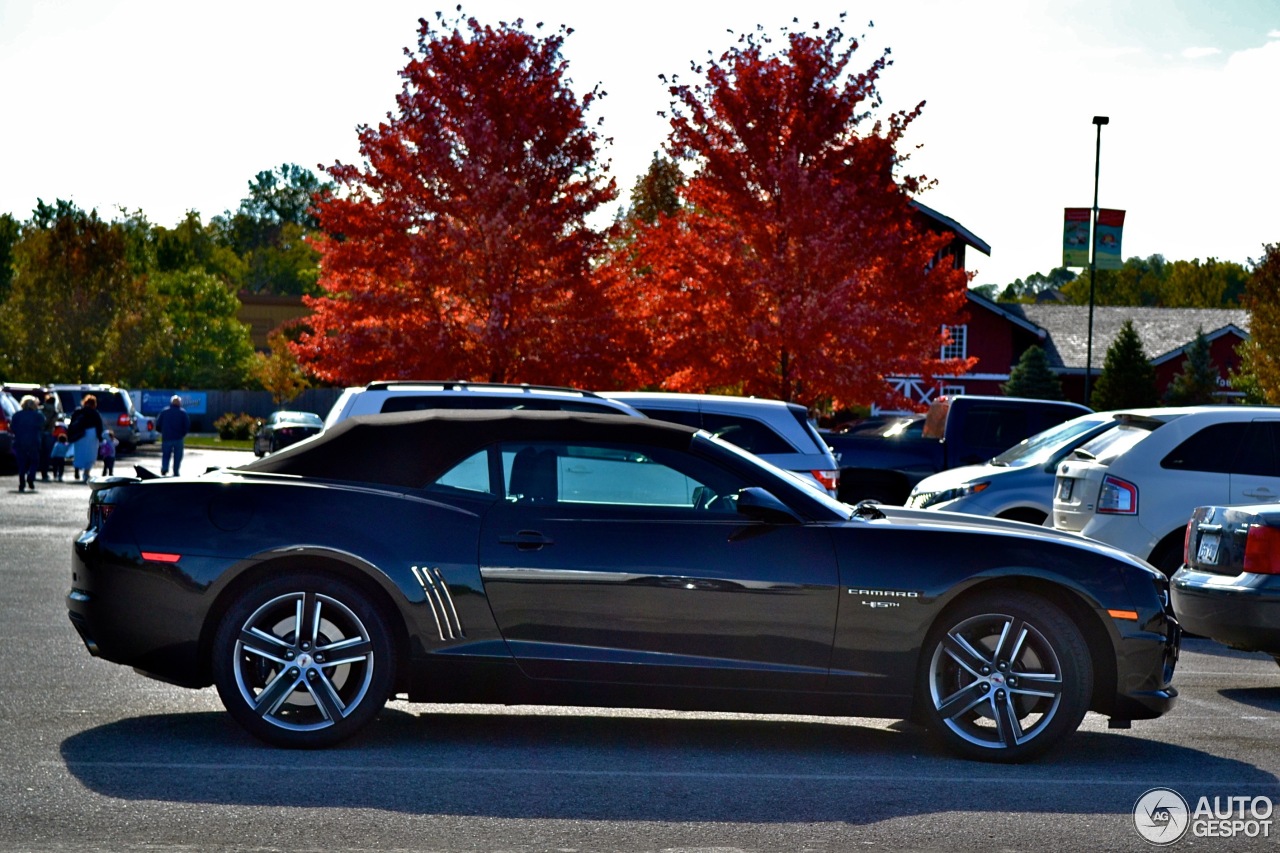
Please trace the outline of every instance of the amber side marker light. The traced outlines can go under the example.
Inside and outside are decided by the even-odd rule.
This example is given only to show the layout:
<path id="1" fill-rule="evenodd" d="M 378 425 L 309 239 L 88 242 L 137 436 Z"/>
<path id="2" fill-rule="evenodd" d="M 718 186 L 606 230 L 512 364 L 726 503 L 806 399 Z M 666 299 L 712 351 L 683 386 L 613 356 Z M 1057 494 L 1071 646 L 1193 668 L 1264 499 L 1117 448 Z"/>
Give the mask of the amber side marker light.
<path id="1" fill-rule="evenodd" d="M 181 558 L 180 554 L 160 552 L 152 552 L 144 551 L 140 554 L 144 560 L 163 563 L 177 563 Z"/>
<path id="2" fill-rule="evenodd" d="M 1138 617 L 1138 613 L 1136 611 L 1128 610 L 1109 609 L 1107 614 L 1116 619 L 1121 619 L 1137 621 Z"/>

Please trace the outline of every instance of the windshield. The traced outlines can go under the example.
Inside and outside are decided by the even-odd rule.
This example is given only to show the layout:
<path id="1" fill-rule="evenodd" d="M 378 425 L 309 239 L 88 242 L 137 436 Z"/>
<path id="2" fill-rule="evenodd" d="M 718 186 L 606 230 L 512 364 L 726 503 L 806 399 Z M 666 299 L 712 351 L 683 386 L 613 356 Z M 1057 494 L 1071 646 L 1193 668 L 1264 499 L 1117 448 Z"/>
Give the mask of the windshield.
<path id="1" fill-rule="evenodd" d="M 1095 459 L 1099 464 L 1108 465 L 1115 459 L 1150 435 L 1155 428 L 1160 425 L 1159 421 L 1145 420 L 1133 423 L 1121 421 L 1116 429 L 1109 430 L 1081 446 L 1076 452 L 1087 459 Z"/>
<path id="2" fill-rule="evenodd" d="M 1063 423 L 1025 439 L 992 459 L 991 464 L 1004 467 L 1019 467 L 1041 465 L 1048 463 L 1054 455 L 1104 425 L 1114 425 L 1115 421 L 1111 418 L 1092 415 L 1074 419 Z"/>
<path id="3" fill-rule="evenodd" d="M 702 429 L 697 435 L 703 437 L 734 456 L 747 460 L 751 465 L 765 469 L 789 482 L 797 484 L 802 487 L 809 498 L 822 504 L 828 509 L 842 518 L 849 518 L 852 508 L 833 498 L 815 481 L 779 467 L 741 448 L 725 439 L 714 436 Z"/>

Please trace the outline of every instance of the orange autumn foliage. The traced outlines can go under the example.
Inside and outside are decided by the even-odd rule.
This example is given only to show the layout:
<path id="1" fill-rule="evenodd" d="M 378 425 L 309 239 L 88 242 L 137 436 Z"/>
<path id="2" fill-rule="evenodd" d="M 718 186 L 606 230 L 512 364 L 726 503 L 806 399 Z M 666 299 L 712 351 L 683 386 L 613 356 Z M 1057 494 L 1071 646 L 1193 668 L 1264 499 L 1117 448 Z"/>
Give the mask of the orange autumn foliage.
<path id="1" fill-rule="evenodd" d="M 568 86 L 561 47 L 569 29 L 543 36 L 524 31 L 522 21 L 491 28 L 469 18 L 439 30 L 424 19 L 419 21 L 418 48 L 400 74 L 404 81 L 395 112 L 377 126 L 358 128 L 362 165 L 336 163 L 328 169 L 339 190 L 318 202 L 322 296 L 310 298 L 310 330 L 293 346 L 300 363 L 321 380 L 347 384 L 407 377 L 557 383 L 606 384 L 613 377 L 613 314 L 590 270 L 604 238 L 584 223 L 593 211 L 616 196 L 615 184 L 596 164 L 597 136 L 583 116 L 600 93 L 593 91 L 579 99 Z"/>
<path id="2" fill-rule="evenodd" d="M 925 178 L 899 175 L 906 159 L 898 151 L 904 132 L 923 106 L 869 123 L 870 110 L 880 103 L 875 84 L 888 62 L 884 55 L 859 75 L 846 72 L 858 44 L 834 28 L 822 35 L 788 32 L 784 51 L 771 54 L 769 39 L 750 35 L 699 72 L 706 80 L 695 86 L 671 84 L 673 107 L 669 152 L 693 167 L 682 191 L 683 209 L 649 224 L 638 221 L 601 275 L 613 303 L 651 340 L 644 362 L 632 365 L 646 382 L 679 391 L 724 390 L 804 402 L 905 404 L 891 394 L 884 377 L 956 375 L 969 367 L 972 361 L 939 362 L 943 323 L 953 323 L 964 302 L 968 276 L 941 253 L 950 238 L 920 228 L 909 199 L 930 185 Z"/>

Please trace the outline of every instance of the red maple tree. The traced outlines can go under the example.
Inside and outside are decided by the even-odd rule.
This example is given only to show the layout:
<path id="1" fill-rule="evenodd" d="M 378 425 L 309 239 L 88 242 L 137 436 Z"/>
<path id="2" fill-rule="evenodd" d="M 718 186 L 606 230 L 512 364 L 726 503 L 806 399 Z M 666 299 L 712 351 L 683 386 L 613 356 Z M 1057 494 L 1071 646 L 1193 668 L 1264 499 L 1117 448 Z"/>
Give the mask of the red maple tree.
<path id="1" fill-rule="evenodd" d="M 611 312 L 590 272 L 603 238 L 585 225 L 585 217 L 616 196 L 615 184 L 596 163 L 597 134 L 585 123 L 585 112 L 601 93 L 596 89 L 579 100 L 567 85 L 561 48 L 569 29 L 542 36 L 524 31 L 523 21 L 483 27 L 473 18 L 446 26 L 436 14 L 441 30 L 421 19 L 416 54 L 409 50 L 396 112 L 377 126 L 358 128 L 362 165 L 335 164 L 328 169 L 339 191 L 318 201 L 322 296 L 308 299 L 311 329 L 293 347 L 302 365 L 322 380 L 348 384 L 395 378 L 464 378 L 493 381 L 605 383 L 611 372 Z"/>
<path id="2" fill-rule="evenodd" d="M 958 374 L 970 363 L 938 361 L 945 323 L 953 323 L 964 302 L 968 276 L 940 254 L 950 239 L 918 227 L 910 198 L 931 185 L 926 178 L 900 174 L 906 159 L 898 150 L 906 129 L 924 105 L 871 122 L 871 110 L 881 104 L 875 84 L 888 63 L 887 51 L 860 75 L 847 72 L 858 43 L 835 27 L 822 34 L 787 32 L 784 51 L 772 54 L 769 38 L 748 34 L 718 60 L 693 70 L 706 79 L 697 85 L 672 84 L 670 155 L 693 165 L 682 191 L 683 208 L 650 224 L 633 223 L 633 234 L 606 271 L 612 296 L 653 339 L 646 380 L 674 390 L 726 390 L 811 403 L 906 403 L 890 391 L 885 376 Z"/>

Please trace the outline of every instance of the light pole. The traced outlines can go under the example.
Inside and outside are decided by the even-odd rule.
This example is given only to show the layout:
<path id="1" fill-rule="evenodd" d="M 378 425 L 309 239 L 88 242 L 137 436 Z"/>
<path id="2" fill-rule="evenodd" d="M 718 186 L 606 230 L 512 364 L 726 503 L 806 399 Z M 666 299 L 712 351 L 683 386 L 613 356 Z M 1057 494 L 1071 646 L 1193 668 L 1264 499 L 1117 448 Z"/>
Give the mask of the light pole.
<path id="1" fill-rule="evenodd" d="M 1100 167 L 1100 148 L 1101 128 L 1109 123 L 1108 116 L 1094 116 L 1092 122 L 1096 127 L 1095 168 L 1095 184 L 1091 219 L 1090 246 L 1090 283 L 1088 313 L 1086 370 L 1084 382 L 1084 404 L 1090 406 L 1091 388 L 1093 325 L 1096 278 L 1096 261 L 1098 206 L 1098 191 Z"/>

